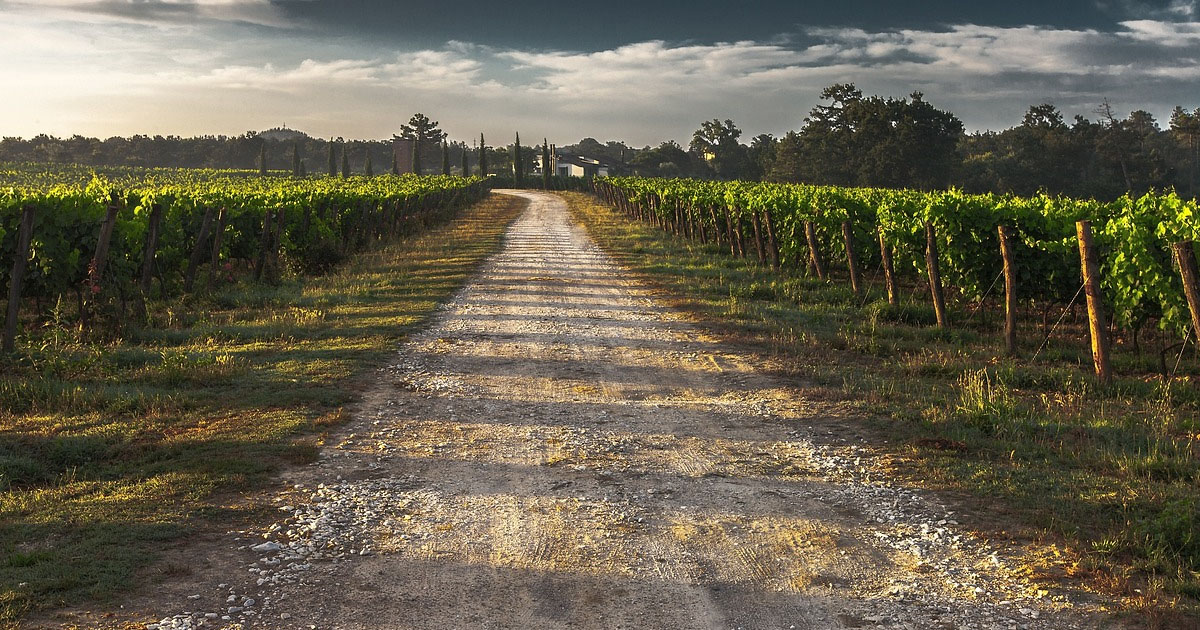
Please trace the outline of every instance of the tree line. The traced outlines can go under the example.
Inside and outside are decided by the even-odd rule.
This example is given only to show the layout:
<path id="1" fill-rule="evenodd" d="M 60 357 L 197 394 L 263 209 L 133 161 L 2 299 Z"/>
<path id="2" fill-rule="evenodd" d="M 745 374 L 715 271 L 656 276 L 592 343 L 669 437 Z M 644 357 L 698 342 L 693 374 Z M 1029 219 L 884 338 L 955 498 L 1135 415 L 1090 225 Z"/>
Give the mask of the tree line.
<path id="1" fill-rule="evenodd" d="M 1019 125 L 1004 130 L 966 133 L 959 117 L 933 106 L 920 91 L 905 97 L 868 96 L 851 83 L 828 86 L 799 129 L 778 137 L 762 133 L 743 143 L 742 132 L 731 119 L 703 121 L 686 147 L 672 141 L 638 149 L 618 141 L 600 142 L 591 137 L 558 150 L 608 161 L 611 174 L 806 183 L 824 185 L 887 187 L 927 190 L 956 187 L 972 192 L 1031 194 L 1039 191 L 1109 200 L 1124 194 L 1171 189 L 1191 198 L 1200 193 L 1200 111 L 1177 107 L 1165 123 L 1141 109 L 1120 117 L 1106 101 L 1097 105 L 1093 119 L 1077 115 L 1069 122 L 1053 104 L 1031 105 Z M 0 138 L 0 161 L 67 163 L 101 166 L 143 166 L 287 170 L 321 174 L 327 168 L 344 172 L 386 172 L 393 159 L 392 140 L 317 139 L 293 130 L 280 128 L 234 136 L 136 136 L 107 138 L 36 136 L 30 139 Z M 488 146 L 483 140 L 452 141 L 427 117 L 416 113 L 395 137 L 419 138 L 413 161 L 426 173 L 479 173 L 481 160 L 491 173 L 532 173 L 543 147 L 514 144 Z"/>
<path id="2" fill-rule="evenodd" d="M 1121 118 L 1106 101 L 1097 105 L 1095 121 L 1078 115 L 1069 123 L 1053 104 L 1031 105 L 1020 124 L 1002 131 L 965 132 L 962 122 L 954 114 L 932 106 L 919 91 L 904 98 L 866 96 L 851 83 L 827 87 L 801 127 L 778 138 L 763 133 L 743 145 L 740 131 L 731 119 L 704 121 L 686 149 L 672 141 L 637 153 L 629 163 L 631 173 L 652 176 L 755 180 L 848 186 L 904 188 L 927 190 L 957 187 L 973 193 L 991 192 L 1029 195 L 1038 192 L 1111 200 L 1123 194 L 1172 189 L 1191 198 L 1200 193 L 1200 108 L 1190 111 L 1177 106 L 1165 127 L 1148 112 L 1139 109 Z"/>

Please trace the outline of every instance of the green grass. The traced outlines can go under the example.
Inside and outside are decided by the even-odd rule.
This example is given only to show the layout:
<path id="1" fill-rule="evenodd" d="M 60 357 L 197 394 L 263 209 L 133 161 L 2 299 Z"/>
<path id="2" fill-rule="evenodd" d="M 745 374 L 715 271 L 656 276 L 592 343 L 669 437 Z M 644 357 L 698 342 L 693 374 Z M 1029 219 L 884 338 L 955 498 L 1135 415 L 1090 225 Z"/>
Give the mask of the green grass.
<path id="1" fill-rule="evenodd" d="M 801 378 L 838 389 L 864 413 L 897 477 L 911 484 L 959 492 L 976 507 L 974 523 L 983 532 L 1019 528 L 1029 545 L 1066 547 L 1065 555 L 1045 554 L 1047 566 L 1033 572 L 1082 576 L 1089 585 L 1128 597 L 1127 602 L 1158 614 L 1195 614 L 1200 588 L 1200 402 L 1195 355 L 1185 355 L 1180 374 L 1170 382 L 1153 373 L 1158 360 L 1120 347 L 1115 364 L 1122 375 L 1112 387 L 1100 388 L 1090 374 L 1090 356 L 1080 317 L 1070 315 L 1035 361 L 1031 360 L 1043 337 L 1040 320 L 1024 322 L 1019 336 L 1026 343 L 1017 359 L 1002 357 L 1001 316 L 987 307 L 973 318 L 966 304 L 956 306 L 948 330 L 936 329 L 931 307 L 911 297 L 922 293 L 914 277 L 900 306 L 888 306 L 879 282 L 861 299 L 844 283 L 775 272 L 710 245 L 697 244 L 630 220 L 581 193 L 561 193 L 596 240 L 625 267 L 667 290 L 677 304 L 717 329 L 781 355 Z"/>
<path id="2" fill-rule="evenodd" d="M 238 495 L 264 487 L 283 466 L 314 461 L 323 431 L 345 419 L 340 407 L 352 401 L 360 377 L 385 362 L 405 332 L 424 321 L 499 244 L 504 230 L 523 205 L 513 197 L 493 196 L 440 227 L 357 256 L 331 274 L 316 278 L 289 278 L 278 286 L 237 284 L 210 295 L 151 307 L 152 325 L 128 331 L 123 339 L 91 344 L 53 321 L 23 338 L 19 356 L 0 364 L 0 627 L 15 626 L 28 611 L 110 598 L 135 586 L 156 555 L 150 550 L 198 530 L 255 517 Z"/>

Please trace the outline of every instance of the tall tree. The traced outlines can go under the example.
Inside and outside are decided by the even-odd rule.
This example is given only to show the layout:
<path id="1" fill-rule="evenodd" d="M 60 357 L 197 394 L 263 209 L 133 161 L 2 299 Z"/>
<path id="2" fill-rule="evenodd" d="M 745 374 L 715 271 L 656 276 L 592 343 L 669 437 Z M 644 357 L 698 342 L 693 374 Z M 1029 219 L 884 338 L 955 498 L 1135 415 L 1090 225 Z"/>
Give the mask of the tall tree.
<path id="1" fill-rule="evenodd" d="M 442 150 L 442 175 L 450 175 L 451 171 L 449 152 L 448 144 L 444 139 L 441 146 Z"/>
<path id="2" fill-rule="evenodd" d="M 521 149 L 519 133 L 517 131 L 514 145 L 513 156 L 513 170 L 515 186 L 518 188 L 523 188 L 523 165 L 521 157 Z"/>
<path id="3" fill-rule="evenodd" d="M 369 150 L 366 153 L 364 167 L 364 172 L 365 176 L 369 177 L 373 177 L 373 167 L 371 157 Z"/>
<path id="4" fill-rule="evenodd" d="M 345 145 L 343 145 L 341 163 L 341 175 L 343 178 L 347 178 L 351 176 L 350 164 L 348 158 L 347 149 Z"/>
<path id="5" fill-rule="evenodd" d="M 267 176 L 267 159 L 266 142 L 264 139 L 260 146 L 260 152 L 258 160 L 259 176 Z"/>
<path id="6" fill-rule="evenodd" d="M 298 177 L 301 175 L 300 170 L 300 162 L 301 162 L 299 146 L 298 142 L 293 142 L 292 169 L 292 173 L 293 177 Z"/>
<path id="7" fill-rule="evenodd" d="M 1170 121 L 1170 131 L 1173 137 L 1188 148 L 1189 173 L 1187 190 L 1190 196 L 1196 196 L 1200 188 L 1200 181 L 1197 176 L 1200 164 L 1200 107 L 1190 113 L 1182 107 L 1177 106 L 1172 113 Z"/>
<path id="8" fill-rule="evenodd" d="M 391 165 L 391 175 L 399 175 L 398 157 L 393 144 L 393 147 L 391 152 L 392 156 Z"/>
<path id="9" fill-rule="evenodd" d="M 461 164 L 462 176 L 466 177 L 470 176 L 470 171 L 468 157 L 468 152 L 465 143 L 463 143 L 461 153 Z"/>
<path id="10" fill-rule="evenodd" d="M 328 174 L 331 178 L 337 175 L 337 165 L 335 155 L 335 144 L 332 137 L 328 144 L 328 151 L 327 162 Z"/>
<path id="11" fill-rule="evenodd" d="M 413 167 L 415 173 L 420 174 L 421 170 L 419 157 L 426 143 L 438 143 L 444 140 L 447 134 L 438 127 L 439 123 L 430 119 L 422 113 L 416 113 L 410 119 L 408 123 L 401 126 L 401 134 L 397 137 L 413 141 L 414 162 Z"/>
<path id="12" fill-rule="evenodd" d="M 699 129 L 694 132 L 689 148 L 691 152 L 702 158 L 711 165 L 717 176 L 723 179 L 735 179 L 744 177 L 748 160 L 745 148 L 737 142 L 742 132 L 730 119 L 723 121 L 716 119 L 704 121 Z"/>
<path id="13" fill-rule="evenodd" d="M 545 137 L 543 141 L 541 167 L 543 179 L 543 190 L 549 190 L 551 181 L 551 171 L 553 167 L 551 163 L 550 151 L 549 148 L 548 141 Z"/>
<path id="14" fill-rule="evenodd" d="M 478 163 L 479 165 L 479 175 L 482 177 L 487 177 L 487 162 L 486 151 L 487 151 L 483 133 L 480 134 L 479 155 Z"/>

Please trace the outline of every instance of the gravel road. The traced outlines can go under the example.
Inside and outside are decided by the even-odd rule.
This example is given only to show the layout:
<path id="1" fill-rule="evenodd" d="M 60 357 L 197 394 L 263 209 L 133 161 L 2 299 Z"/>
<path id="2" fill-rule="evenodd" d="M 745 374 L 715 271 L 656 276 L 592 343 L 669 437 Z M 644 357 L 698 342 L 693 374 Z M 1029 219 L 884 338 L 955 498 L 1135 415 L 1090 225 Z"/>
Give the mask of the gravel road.
<path id="1" fill-rule="evenodd" d="M 765 368 L 764 360 L 728 346 L 655 301 L 651 292 L 614 265 L 571 218 L 560 198 L 536 192 L 508 192 L 531 202 L 507 234 L 505 246 L 431 323 L 399 349 L 393 366 L 376 374 L 351 422 L 335 435 L 317 463 L 288 474 L 286 491 L 278 495 L 279 521 L 264 531 L 230 533 L 228 566 L 241 567 L 177 604 L 154 628 L 666 628 L 799 628 L 1026 629 L 1119 627 L 1100 611 L 1103 603 L 1086 593 L 1046 590 L 1020 577 L 1020 558 L 973 535 L 957 524 L 954 510 L 930 494 L 894 486 L 879 470 L 845 410 L 812 395 L 813 389 Z"/>

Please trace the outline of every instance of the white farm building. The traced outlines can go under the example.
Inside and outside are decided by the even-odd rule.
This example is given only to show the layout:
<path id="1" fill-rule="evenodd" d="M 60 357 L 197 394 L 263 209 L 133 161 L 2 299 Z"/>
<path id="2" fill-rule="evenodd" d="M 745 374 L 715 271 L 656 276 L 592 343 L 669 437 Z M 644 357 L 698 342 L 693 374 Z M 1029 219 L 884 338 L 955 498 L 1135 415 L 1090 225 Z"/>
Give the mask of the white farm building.
<path id="1" fill-rule="evenodd" d="M 551 169 L 555 175 L 567 177 L 605 177 L 609 175 L 610 164 L 600 160 L 579 155 L 562 154 L 555 151 L 551 157 Z M 541 155 L 538 155 L 538 175 L 546 165 L 541 164 L 542 160 Z"/>

